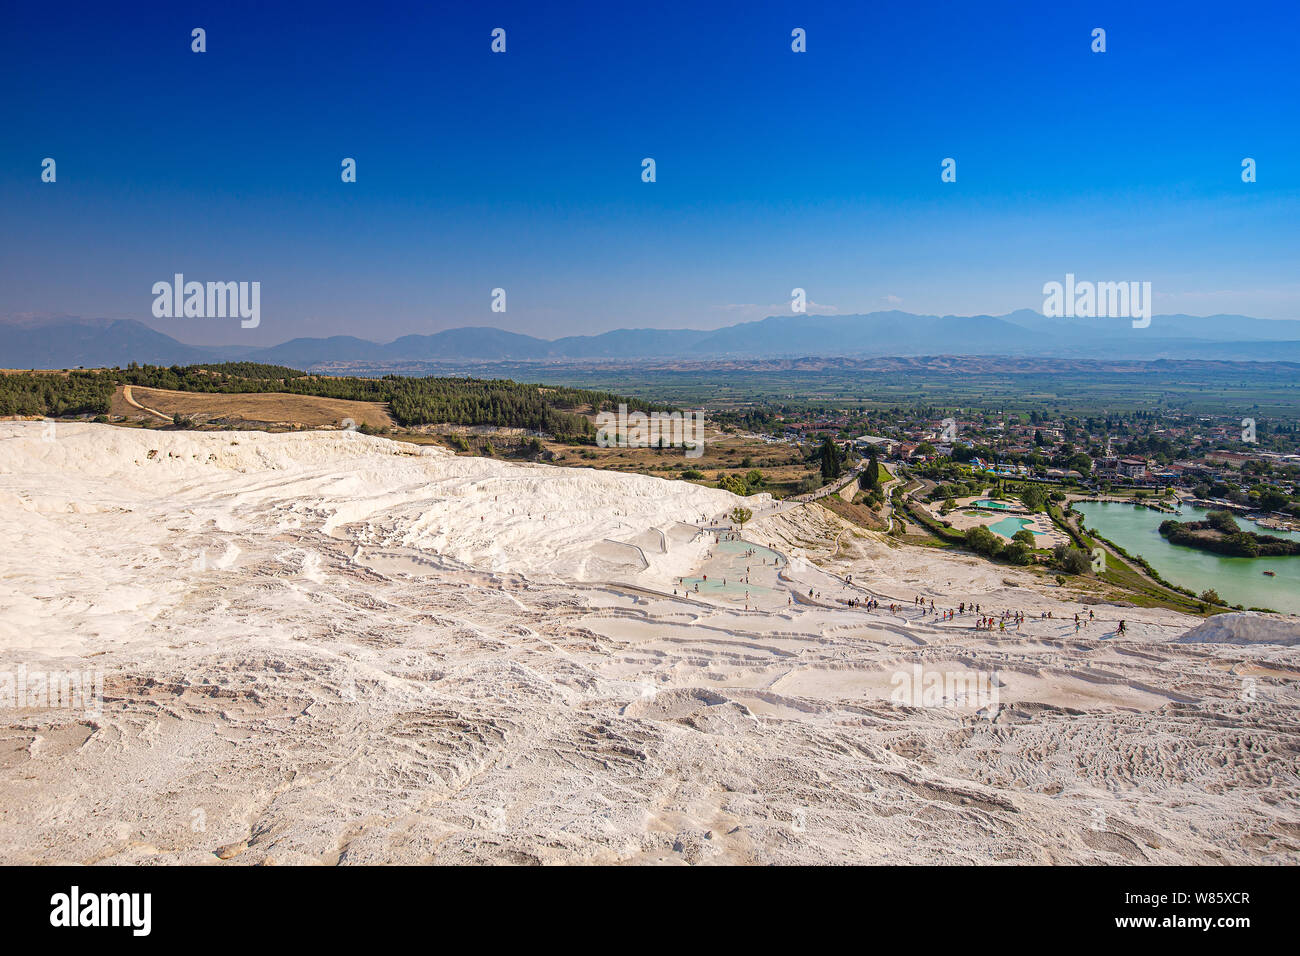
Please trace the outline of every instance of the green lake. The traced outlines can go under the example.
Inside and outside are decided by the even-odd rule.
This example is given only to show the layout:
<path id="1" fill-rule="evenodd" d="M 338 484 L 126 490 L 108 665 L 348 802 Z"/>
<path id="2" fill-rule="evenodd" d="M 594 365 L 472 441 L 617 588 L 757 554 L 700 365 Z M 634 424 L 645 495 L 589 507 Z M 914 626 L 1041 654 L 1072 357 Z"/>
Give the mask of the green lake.
<path id="1" fill-rule="evenodd" d="M 1090 502 L 1076 504 L 1074 508 L 1085 516 L 1085 524 L 1125 549 L 1130 555 L 1142 555 L 1166 580 L 1198 592 L 1211 588 L 1230 604 L 1300 613 L 1300 556 L 1245 558 L 1224 556 L 1171 544 L 1158 533 L 1159 524 L 1170 518 L 1183 521 L 1202 520 L 1208 512 L 1203 509 L 1185 506 L 1175 515 L 1121 503 Z M 1300 534 L 1266 529 L 1238 515 L 1234 515 L 1242 530 L 1299 540 Z M 1263 575 L 1264 570 L 1275 571 L 1274 577 Z"/>

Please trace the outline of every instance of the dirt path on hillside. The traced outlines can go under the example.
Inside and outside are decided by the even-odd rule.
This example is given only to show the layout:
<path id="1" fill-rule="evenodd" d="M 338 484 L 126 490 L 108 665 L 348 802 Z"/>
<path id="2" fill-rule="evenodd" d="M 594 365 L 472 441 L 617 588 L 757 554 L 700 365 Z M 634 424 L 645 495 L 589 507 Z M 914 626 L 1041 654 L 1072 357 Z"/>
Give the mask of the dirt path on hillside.
<path id="1" fill-rule="evenodd" d="M 122 387 L 122 395 L 127 404 L 134 408 L 155 416 L 161 420 L 171 422 L 173 417 L 143 405 L 134 398 L 132 392 L 132 388 L 129 384 Z"/>

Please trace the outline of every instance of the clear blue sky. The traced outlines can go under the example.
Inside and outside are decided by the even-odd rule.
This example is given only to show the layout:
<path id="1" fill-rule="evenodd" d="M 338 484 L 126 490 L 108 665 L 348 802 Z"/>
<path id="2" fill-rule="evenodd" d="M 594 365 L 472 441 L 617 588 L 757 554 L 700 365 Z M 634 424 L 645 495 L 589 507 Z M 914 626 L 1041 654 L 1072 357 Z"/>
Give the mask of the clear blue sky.
<path id="1" fill-rule="evenodd" d="M 547 337 L 627 326 L 713 327 L 788 309 L 790 289 L 805 287 L 814 311 L 861 312 L 883 309 L 964 314 L 1042 307 L 1042 283 L 1074 271 L 1080 278 L 1152 281 L 1156 311 L 1300 318 L 1300 7 L 1293 3 L 984 3 L 628 3 L 314 4 L 290 13 L 264 3 L 7 5 L 0 51 L 0 314 L 43 312 L 142 319 L 188 342 L 272 343 L 300 335 L 352 334 L 376 340 L 464 325 L 493 325 Z M 180 271 L 193 280 L 260 280 L 262 327 L 211 319 L 153 320 L 151 285 Z M 507 289 L 508 313 L 489 311 L 491 288 Z M 340 182 L 342 157 L 358 160 L 358 183 Z M 490 30 L 507 29 L 507 53 L 490 53 Z M 1259 182 L 1241 183 L 1240 161 L 1256 158 Z M 58 182 L 40 183 L 40 161 L 56 158 Z M 940 183 L 942 158 L 956 158 L 958 182 Z M 190 52 L 190 30 L 207 29 L 207 53 Z M 790 51 L 792 28 L 807 29 L 808 53 Z M 1107 53 L 1090 52 L 1092 28 L 1107 29 Z M 658 182 L 641 183 L 641 159 L 656 158 Z"/>

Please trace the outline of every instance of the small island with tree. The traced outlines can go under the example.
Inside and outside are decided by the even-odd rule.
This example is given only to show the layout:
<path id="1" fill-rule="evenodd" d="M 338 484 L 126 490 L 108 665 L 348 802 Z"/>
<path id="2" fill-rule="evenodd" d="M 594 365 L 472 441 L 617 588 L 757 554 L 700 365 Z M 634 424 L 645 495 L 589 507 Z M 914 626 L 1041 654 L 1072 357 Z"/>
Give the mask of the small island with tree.
<path id="1" fill-rule="evenodd" d="M 1243 532 L 1228 511 L 1210 511 L 1204 520 L 1187 522 L 1166 519 L 1159 527 L 1159 533 L 1172 543 L 1230 556 L 1249 557 L 1293 555 L 1300 554 L 1300 542 L 1252 532 Z"/>

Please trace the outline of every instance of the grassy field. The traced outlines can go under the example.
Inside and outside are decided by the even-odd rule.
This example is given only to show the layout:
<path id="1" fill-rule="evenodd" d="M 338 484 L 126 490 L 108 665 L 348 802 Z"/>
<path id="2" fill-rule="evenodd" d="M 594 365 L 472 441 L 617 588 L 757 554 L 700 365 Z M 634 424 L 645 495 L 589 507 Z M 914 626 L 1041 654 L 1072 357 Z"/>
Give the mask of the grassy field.
<path id="1" fill-rule="evenodd" d="M 376 428 L 393 427 L 394 423 L 384 404 L 283 393 L 247 393 L 231 394 L 175 391 L 134 386 L 130 390 L 135 401 L 168 417 L 178 414 L 200 424 L 206 423 L 259 426 L 279 425 L 289 427 L 342 427 L 346 419 L 358 426 L 363 424 Z M 127 402 L 123 387 L 118 387 L 113 396 L 110 414 L 127 418 L 149 417 Z"/>
<path id="2" fill-rule="evenodd" d="M 809 478 L 821 479 L 817 464 L 805 463 L 801 452 L 793 446 L 769 443 L 707 427 L 702 456 L 688 458 L 681 448 L 654 449 L 583 446 L 547 441 L 542 442 L 558 464 L 648 474 L 671 478 L 686 475 L 688 479 L 711 485 L 716 484 L 721 474 L 744 476 L 754 470 L 762 472 L 763 484 L 750 490 L 769 492 L 780 498 L 796 493 L 801 482 Z M 693 473 L 700 473 L 703 478 L 692 478 Z"/>

